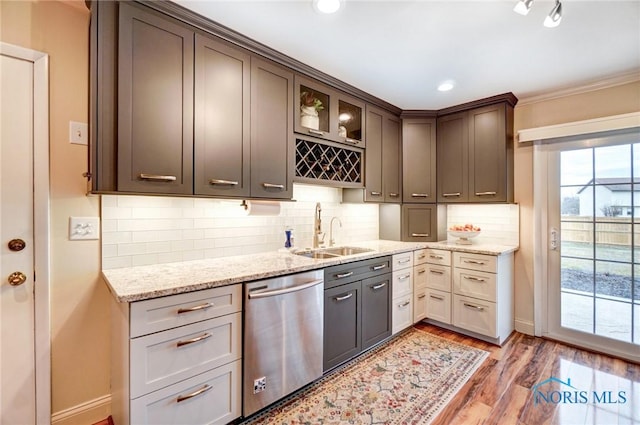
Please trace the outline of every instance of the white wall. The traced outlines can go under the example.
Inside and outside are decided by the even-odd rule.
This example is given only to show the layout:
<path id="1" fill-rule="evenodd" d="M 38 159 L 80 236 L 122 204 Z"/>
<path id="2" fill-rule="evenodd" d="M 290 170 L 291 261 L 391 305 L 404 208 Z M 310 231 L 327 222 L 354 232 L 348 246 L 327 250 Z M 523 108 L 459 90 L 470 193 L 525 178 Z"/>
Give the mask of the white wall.
<path id="1" fill-rule="evenodd" d="M 294 202 L 282 202 L 280 213 L 276 216 L 247 216 L 240 200 L 227 200 L 149 196 L 102 195 L 102 245 L 103 269 L 107 269 L 256 253 L 276 250 L 284 246 L 286 225 L 294 229 L 295 244 L 299 247 L 311 247 L 316 202 L 322 202 L 322 229 L 326 233 L 325 242 L 329 243 L 329 227 L 332 216 L 339 217 L 343 225 L 334 224 L 334 238 L 338 244 L 378 239 L 378 206 L 374 204 L 341 204 L 341 190 L 327 187 L 294 184 Z"/>

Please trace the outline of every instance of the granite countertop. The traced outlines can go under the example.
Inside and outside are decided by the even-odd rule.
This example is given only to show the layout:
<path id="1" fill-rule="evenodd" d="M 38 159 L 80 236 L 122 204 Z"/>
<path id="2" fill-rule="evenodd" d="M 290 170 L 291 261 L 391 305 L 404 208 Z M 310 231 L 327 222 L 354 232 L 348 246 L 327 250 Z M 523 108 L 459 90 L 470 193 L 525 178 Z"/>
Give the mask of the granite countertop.
<path id="1" fill-rule="evenodd" d="M 278 251 L 256 254 L 144 266 L 131 267 L 107 270 L 103 270 L 102 274 L 112 294 L 118 302 L 130 302 L 238 283 L 322 268 L 334 265 L 426 248 L 433 248 L 472 253 L 500 255 L 515 251 L 519 247 L 513 246 L 482 244 L 468 245 L 456 245 L 452 242 L 417 243 L 377 240 L 347 245 L 368 248 L 373 251 L 358 254 L 327 259 L 313 259 L 287 252 Z"/>

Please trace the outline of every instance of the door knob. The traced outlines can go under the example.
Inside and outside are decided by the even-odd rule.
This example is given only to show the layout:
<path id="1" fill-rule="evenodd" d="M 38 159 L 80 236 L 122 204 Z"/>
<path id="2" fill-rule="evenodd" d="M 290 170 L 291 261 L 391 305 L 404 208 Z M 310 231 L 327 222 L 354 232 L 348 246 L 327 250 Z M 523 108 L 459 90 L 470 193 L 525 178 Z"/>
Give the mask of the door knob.
<path id="1" fill-rule="evenodd" d="M 14 286 L 18 286 L 22 284 L 26 281 L 27 277 L 24 273 L 18 271 L 10 274 L 7 279 L 10 285 Z"/>
<path id="2" fill-rule="evenodd" d="M 8 242 L 8 248 L 12 251 L 21 251 L 25 248 L 26 244 L 24 240 L 20 239 L 12 239 L 12 240 Z"/>

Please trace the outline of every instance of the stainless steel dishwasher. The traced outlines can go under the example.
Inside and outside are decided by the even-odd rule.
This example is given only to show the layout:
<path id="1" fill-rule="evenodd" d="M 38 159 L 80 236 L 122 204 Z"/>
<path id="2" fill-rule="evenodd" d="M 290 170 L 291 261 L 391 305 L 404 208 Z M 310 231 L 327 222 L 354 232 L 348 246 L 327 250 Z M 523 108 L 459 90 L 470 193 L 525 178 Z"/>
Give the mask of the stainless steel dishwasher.
<path id="1" fill-rule="evenodd" d="M 322 270 L 307 272 L 244 284 L 245 304 L 244 345 L 243 361 L 244 367 L 243 390 L 243 415 L 248 416 L 320 377 L 323 371 L 323 284 L 324 274 Z"/>

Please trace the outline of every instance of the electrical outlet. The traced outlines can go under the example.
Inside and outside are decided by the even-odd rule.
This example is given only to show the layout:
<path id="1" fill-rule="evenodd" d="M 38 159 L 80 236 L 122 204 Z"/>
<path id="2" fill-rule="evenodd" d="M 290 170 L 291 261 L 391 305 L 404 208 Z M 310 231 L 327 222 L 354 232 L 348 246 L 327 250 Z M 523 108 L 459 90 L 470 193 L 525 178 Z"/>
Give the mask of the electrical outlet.
<path id="1" fill-rule="evenodd" d="M 255 379 L 254 382 L 254 387 L 253 394 L 256 394 L 261 392 L 265 390 L 266 388 L 266 377 L 260 377 L 262 378 Z"/>
<path id="2" fill-rule="evenodd" d="M 98 240 L 100 236 L 100 217 L 70 217 L 69 224 L 69 240 Z"/>

